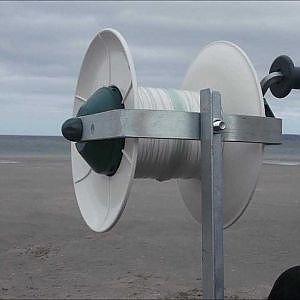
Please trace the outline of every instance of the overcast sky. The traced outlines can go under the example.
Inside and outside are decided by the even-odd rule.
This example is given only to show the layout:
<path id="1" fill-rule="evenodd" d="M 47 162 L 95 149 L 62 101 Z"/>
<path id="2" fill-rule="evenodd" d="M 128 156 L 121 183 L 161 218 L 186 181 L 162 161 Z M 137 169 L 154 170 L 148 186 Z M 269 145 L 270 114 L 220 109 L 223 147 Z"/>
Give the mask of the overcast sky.
<path id="1" fill-rule="evenodd" d="M 282 54 L 289 55 L 300 66 L 300 2 L 79 2 L 0 2 L 0 89 L 1 119 L 0 134 L 59 135 L 62 121 L 71 116 L 75 86 L 83 56 L 91 40 L 97 32 L 106 27 L 111 27 L 120 31 L 128 41 L 135 63 L 139 85 L 158 87 L 179 87 L 188 67 L 202 47 L 214 40 L 228 40 L 237 44 L 248 54 L 256 69 L 260 79 L 267 73 L 274 58 Z M 267 94 L 271 106 L 277 116 L 284 119 L 284 132 L 300 134 L 300 92 L 295 91 L 287 100 L 272 100 L 272 94 Z"/>

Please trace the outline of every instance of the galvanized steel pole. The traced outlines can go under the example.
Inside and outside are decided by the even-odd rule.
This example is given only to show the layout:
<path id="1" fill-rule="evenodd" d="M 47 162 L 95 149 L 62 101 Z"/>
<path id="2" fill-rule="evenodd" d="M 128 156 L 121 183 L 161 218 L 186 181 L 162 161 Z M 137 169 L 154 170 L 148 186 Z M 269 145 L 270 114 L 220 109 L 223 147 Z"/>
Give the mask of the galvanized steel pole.
<path id="1" fill-rule="evenodd" d="M 223 152 L 223 144 L 221 132 L 225 129 L 226 124 L 222 123 L 221 97 L 220 93 L 209 89 L 205 89 L 200 91 L 201 131 L 201 183 L 202 205 L 202 265 L 203 299 L 224 299 L 224 266 L 223 243 Z"/>

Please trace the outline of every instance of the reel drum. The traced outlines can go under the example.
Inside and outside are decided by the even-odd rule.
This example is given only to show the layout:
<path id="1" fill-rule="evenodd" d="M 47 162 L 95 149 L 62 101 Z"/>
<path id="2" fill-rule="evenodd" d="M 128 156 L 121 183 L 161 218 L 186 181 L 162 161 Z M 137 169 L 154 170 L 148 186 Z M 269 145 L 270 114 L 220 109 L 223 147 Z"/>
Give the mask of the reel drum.
<path id="1" fill-rule="evenodd" d="M 264 116 L 264 108 L 262 92 L 254 69 L 250 61 L 242 50 L 232 43 L 220 41 L 210 44 L 201 51 L 188 72 L 182 86 L 187 91 L 182 93 L 195 100 L 195 92 L 200 96 L 200 89 L 212 88 L 222 92 L 222 107 L 225 114 L 241 114 L 251 116 Z M 126 138 L 119 167 L 112 176 L 96 173 L 86 162 L 78 152 L 73 142 L 71 146 L 73 181 L 77 200 L 82 216 L 90 228 L 98 232 L 103 232 L 108 230 L 115 224 L 122 213 L 135 175 L 139 176 L 140 170 L 136 173 L 138 154 L 144 139 L 138 138 Z M 125 109 L 138 109 L 145 108 L 138 89 L 133 61 L 126 41 L 116 30 L 106 29 L 96 35 L 89 47 L 83 61 L 77 85 L 74 105 L 73 116 L 77 115 L 80 107 L 101 87 L 116 86 L 120 91 Z M 263 149 L 262 144 L 224 142 L 224 167 L 225 187 L 224 210 L 224 225 L 228 226 L 237 220 L 249 203 L 255 187 L 262 161 Z M 178 185 L 183 199 L 190 213 L 201 223 L 201 175 L 194 178 L 190 176 L 178 177 Z M 199 109 L 190 105 L 187 99 L 180 100 L 174 93 L 169 92 L 171 101 L 166 104 L 164 96 L 161 100 L 161 108 L 169 110 L 181 110 L 178 107 L 185 101 L 182 110 L 193 111 L 199 112 Z M 196 147 L 196 152 L 200 153 L 201 141 L 180 141 L 190 147 Z M 157 144 L 161 147 L 165 147 L 170 140 L 154 140 L 152 144 Z M 194 165 L 200 167 L 199 160 L 195 159 Z M 147 109 L 156 109 L 152 106 L 147 104 Z M 156 90 L 157 95 L 162 95 L 162 91 Z M 188 91 L 193 92 L 194 96 L 190 95 Z M 171 161 L 172 165 L 177 161 Z"/>

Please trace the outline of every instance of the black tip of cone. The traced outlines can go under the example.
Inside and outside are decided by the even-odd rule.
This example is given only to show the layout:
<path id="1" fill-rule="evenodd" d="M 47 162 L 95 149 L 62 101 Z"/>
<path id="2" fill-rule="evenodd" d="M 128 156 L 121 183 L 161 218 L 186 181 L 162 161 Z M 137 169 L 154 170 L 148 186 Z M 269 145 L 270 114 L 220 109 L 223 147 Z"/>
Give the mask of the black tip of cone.
<path id="1" fill-rule="evenodd" d="M 66 120 L 63 124 L 61 130 L 63 135 L 67 140 L 75 142 L 79 142 L 80 141 L 82 136 L 83 128 L 82 122 L 80 118 L 73 118 Z"/>

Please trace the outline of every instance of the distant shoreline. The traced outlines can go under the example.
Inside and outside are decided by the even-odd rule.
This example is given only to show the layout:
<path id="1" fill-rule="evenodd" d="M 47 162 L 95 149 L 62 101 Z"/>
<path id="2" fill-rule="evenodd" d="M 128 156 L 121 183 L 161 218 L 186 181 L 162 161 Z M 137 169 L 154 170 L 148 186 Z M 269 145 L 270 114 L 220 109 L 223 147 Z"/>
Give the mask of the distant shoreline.
<path id="1" fill-rule="evenodd" d="M 45 137 L 62 138 L 64 139 L 65 138 L 61 135 L 44 135 L 26 134 L 0 134 L 0 137 L 41 137 L 41 138 Z M 284 140 L 295 139 L 299 139 L 300 141 L 300 134 L 284 134 L 282 135 Z"/>
<path id="2" fill-rule="evenodd" d="M 66 140 L 63 136 L 15 135 L 0 135 L 0 156 L 5 158 L 6 157 L 13 160 L 16 157 L 24 158 L 55 157 L 61 156 L 63 158 L 70 157 L 70 142 Z M 264 163 L 271 164 L 294 165 L 300 163 L 300 135 L 284 134 L 283 136 L 281 145 L 269 145 L 265 147 L 264 156 Z"/>

